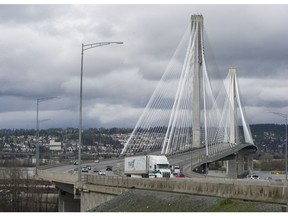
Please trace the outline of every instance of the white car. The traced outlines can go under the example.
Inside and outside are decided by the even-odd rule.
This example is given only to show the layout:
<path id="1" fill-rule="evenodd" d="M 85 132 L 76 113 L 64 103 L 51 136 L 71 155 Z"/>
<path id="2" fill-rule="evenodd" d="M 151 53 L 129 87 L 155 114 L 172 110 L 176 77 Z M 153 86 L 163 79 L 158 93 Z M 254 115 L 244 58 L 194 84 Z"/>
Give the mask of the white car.
<path id="1" fill-rule="evenodd" d="M 247 178 L 250 179 L 259 179 L 261 178 L 257 175 L 253 174 L 254 175 L 248 175 Z"/>
<path id="2" fill-rule="evenodd" d="M 89 172 L 87 168 L 86 167 L 82 167 L 81 171 L 84 172 Z"/>
<path id="3" fill-rule="evenodd" d="M 100 170 L 98 173 L 98 175 L 104 175 L 105 177 L 106 173 L 104 170 Z"/>

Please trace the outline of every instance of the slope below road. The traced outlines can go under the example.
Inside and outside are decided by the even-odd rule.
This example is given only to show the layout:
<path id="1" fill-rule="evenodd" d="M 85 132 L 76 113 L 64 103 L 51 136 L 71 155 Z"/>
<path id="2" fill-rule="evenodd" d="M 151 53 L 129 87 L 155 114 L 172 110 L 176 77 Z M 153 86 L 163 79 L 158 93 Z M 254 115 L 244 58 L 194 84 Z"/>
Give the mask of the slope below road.
<path id="1" fill-rule="evenodd" d="M 281 212 L 283 209 L 283 205 L 277 204 L 271 204 L 238 200 L 224 199 L 213 197 L 191 195 L 151 191 L 132 189 L 99 206 L 90 211 L 97 212 Z"/>

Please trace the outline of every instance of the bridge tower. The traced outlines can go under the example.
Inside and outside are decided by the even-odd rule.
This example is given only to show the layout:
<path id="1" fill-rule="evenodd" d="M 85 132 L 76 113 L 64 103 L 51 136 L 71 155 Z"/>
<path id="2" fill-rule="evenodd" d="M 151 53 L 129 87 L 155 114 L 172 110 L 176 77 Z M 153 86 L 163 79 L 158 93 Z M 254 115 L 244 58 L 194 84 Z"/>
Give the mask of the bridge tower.
<path id="1" fill-rule="evenodd" d="M 189 148 L 197 148 L 201 147 L 201 140 L 207 142 L 207 131 L 203 132 L 205 137 L 201 137 L 201 129 L 206 128 L 205 113 L 206 112 L 205 105 L 205 88 L 210 85 L 206 83 L 208 82 L 204 56 L 203 31 L 203 15 L 192 15 L 191 18 L 190 41 L 180 77 L 177 92 L 175 95 L 174 102 L 163 144 L 161 154 L 169 154 L 176 150 L 180 151 Z M 183 142 L 183 136 L 189 137 Z M 185 109 L 190 111 L 185 113 Z M 191 103 L 191 105 L 186 105 L 187 103 Z M 184 120 L 183 115 L 186 115 Z"/>
<path id="2" fill-rule="evenodd" d="M 239 136 L 239 130 L 237 121 L 238 117 L 241 120 L 240 123 L 243 127 L 243 134 L 244 142 L 247 143 L 254 144 L 252 136 L 249 125 L 247 124 L 246 115 L 241 103 L 239 90 L 236 73 L 236 68 L 229 68 L 228 75 L 228 81 L 229 83 L 227 88 L 228 92 L 229 104 L 230 107 L 229 112 L 229 118 L 230 122 L 229 126 L 230 130 L 229 143 L 234 144 L 238 144 L 240 143 Z"/>
<path id="3" fill-rule="evenodd" d="M 201 131 L 200 119 L 201 111 L 201 106 L 200 102 L 201 98 L 201 85 L 203 78 L 203 67 L 202 65 L 204 56 L 203 35 L 203 16 L 201 15 L 192 15 L 191 18 L 191 31 L 196 33 L 195 34 L 195 41 L 196 39 L 195 48 L 195 54 L 190 56 L 192 57 L 190 58 L 195 58 L 194 63 L 194 67 L 190 68 L 192 69 L 194 73 L 193 82 L 193 104 L 192 108 L 193 116 L 192 130 L 193 142 L 192 146 L 198 148 L 200 147 Z M 190 62 L 192 61 L 191 59 Z"/>
<path id="4" fill-rule="evenodd" d="M 229 143 L 234 144 L 238 143 L 239 139 L 236 138 L 240 138 L 239 137 L 236 130 L 237 126 L 236 122 L 237 114 L 236 103 L 235 105 L 236 99 L 235 101 L 236 95 L 235 83 L 236 69 L 234 68 L 229 68 L 228 74 L 229 80 L 229 95 L 228 95 L 230 103 L 230 109 L 229 113 L 230 123 L 229 129 L 230 127 L 230 132 Z"/>
<path id="5" fill-rule="evenodd" d="M 227 79 L 228 83 L 228 86 L 226 86 L 229 104 L 228 102 L 229 109 L 228 107 L 228 118 L 227 131 L 229 134 L 228 142 L 232 146 L 241 145 L 240 137 L 239 124 L 241 124 L 243 128 L 243 143 L 247 143 L 254 144 L 253 141 L 249 125 L 247 123 L 245 113 L 243 108 L 242 108 L 236 73 L 236 68 L 229 68 Z M 252 156 L 254 152 L 252 150 L 252 154 L 247 150 L 243 150 L 235 154 L 233 157 L 226 161 L 226 172 L 228 176 L 232 178 L 236 178 L 246 173 L 244 168 L 245 158 L 247 163 L 249 172 L 253 169 L 253 160 L 251 160 Z M 241 121 L 238 123 L 238 119 Z"/>

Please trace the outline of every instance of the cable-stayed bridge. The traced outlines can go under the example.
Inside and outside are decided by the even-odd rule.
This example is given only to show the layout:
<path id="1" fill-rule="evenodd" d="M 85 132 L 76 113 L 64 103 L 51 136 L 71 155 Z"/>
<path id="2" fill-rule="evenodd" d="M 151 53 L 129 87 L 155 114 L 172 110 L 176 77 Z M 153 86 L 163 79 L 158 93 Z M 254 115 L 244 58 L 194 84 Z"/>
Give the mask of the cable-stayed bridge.
<path id="1" fill-rule="evenodd" d="M 217 78 L 213 69 L 206 61 L 207 55 L 204 51 L 203 16 L 194 14 L 191 18 L 191 24 L 176 50 L 176 51 L 122 151 L 120 155 L 149 154 L 166 154 L 170 163 L 181 165 L 182 171 L 193 170 L 201 173 L 205 173 L 207 166 L 210 162 L 221 160 L 227 161 L 226 168 L 229 177 L 234 178 L 244 174 L 244 161 L 248 160 L 247 165 L 251 167 L 253 163 L 251 155 L 257 149 L 253 142 L 251 133 L 241 101 L 235 68 L 230 68 L 226 79 Z M 201 178 L 188 178 L 184 179 L 170 178 L 131 178 L 115 173 L 111 176 L 100 176 L 89 173 L 80 175 L 83 179 L 78 179 L 73 165 L 48 168 L 40 168 L 37 172 L 38 177 L 55 182 L 59 192 L 59 211 L 86 211 L 119 195 L 132 188 L 158 191 L 162 191 L 225 197 L 240 199 L 282 203 L 287 204 L 287 184 L 276 185 L 272 182 L 259 183 L 245 179 Z M 124 167 L 124 157 L 120 157 L 102 161 L 96 166 L 105 169 L 107 165 L 119 168 L 120 174 Z M 185 46 L 184 53 L 180 52 Z"/>
<path id="2" fill-rule="evenodd" d="M 191 25 L 186 33 L 186 41 L 184 36 L 143 112 L 134 129 L 129 139 L 122 150 L 122 155 L 127 155 L 139 153 L 146 153 L 159 150 L 161 154 L 170 155 L 177 154 L 201 148 L 205 148 L 205 161 L 214 158 L 226 157 L 227 152 L 235 153 L 244 148 L 251 148 L 256 150 L 253 141 L 251 133 L 241 101 L 235 68 L 230 68 L 225 81 L 215 77 L 214 70 L 210 71 L 207 66 L 204 48 L 203 21 L 203 15 L 192 15 L 191 20 Z M 182 46 L 186 47 L 185 55 L 180 51 Z"/>

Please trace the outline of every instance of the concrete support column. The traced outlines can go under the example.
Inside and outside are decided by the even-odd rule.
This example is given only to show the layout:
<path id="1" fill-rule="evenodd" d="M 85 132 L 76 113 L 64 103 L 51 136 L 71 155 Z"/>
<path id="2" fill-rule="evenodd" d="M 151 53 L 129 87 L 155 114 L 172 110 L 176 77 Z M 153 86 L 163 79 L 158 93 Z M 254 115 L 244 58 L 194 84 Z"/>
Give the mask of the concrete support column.
<path id="1" fill-rule="evenodd" d="M 233 159 L 229 160 L 226 161 L 226 173 L 228 177 L 233 178 L 237 178 L 242 175 L 245 175 L 244 164 L 244 155 L 240 154 L 237 154 Z"/>
<path id="2" fill-rule="evenodd" d="M 61 190 L 59 190 L 58 195 L 59 195 L 58 202 L 58 212 L 80 212 L 80 200 L 78 199 L 74 199 L 74 195 Z"/>
<path id="3" fill-rule="evenodd" d="M 244 165 L 245 165 L 244 155 L 242 154 L 237 154 L 237 158 L 236 156 L 237 162 L 237 167 L 238 171 L 237 169 L 238 176 L 244 175 L 245 173 Z"/>
<path id="4" fill-rule="evenodd" d="M 247 160 L 247 165 L 249 173 L 250 174 L 252 174 L 254 169 L 253 160 L 253 154 L 249 154 Z"/>
<path id="5" fill-rule="evenodd" d="M 226 161 L 226 173 L 229 178 L 237 178 L 237 165 L 236 158 L 229 160 Z"/>

